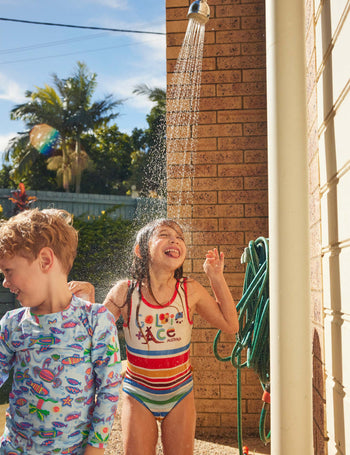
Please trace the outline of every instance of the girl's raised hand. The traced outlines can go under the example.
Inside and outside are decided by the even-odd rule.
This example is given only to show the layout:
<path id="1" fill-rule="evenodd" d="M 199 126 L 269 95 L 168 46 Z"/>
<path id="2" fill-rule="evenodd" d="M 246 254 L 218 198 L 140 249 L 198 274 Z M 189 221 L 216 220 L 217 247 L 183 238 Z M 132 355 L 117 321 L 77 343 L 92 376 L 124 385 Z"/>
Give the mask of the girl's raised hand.
<path id="1" fill-rule="evenodd" d="M 203 265 L 203 268 L 208 277 L 214 276 L 219 274 L 223 274 L 224 268 L 224 253 L 222 252 L 219 254 L 218 250 L 215 247 L 213 250 L 209 250 L 206 255 L 206 259 Z"/>

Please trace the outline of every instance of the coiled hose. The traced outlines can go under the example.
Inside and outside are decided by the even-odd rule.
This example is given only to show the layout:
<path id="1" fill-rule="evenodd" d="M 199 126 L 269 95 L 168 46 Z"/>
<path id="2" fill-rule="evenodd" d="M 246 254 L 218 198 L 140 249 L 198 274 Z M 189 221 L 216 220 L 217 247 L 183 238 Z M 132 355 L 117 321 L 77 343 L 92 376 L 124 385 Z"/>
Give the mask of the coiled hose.
<path id="1" fill-rule="evenodd" d="M 261 237 L 254 241 L 250 241 L 241 258 L 241 263 L 247 263 L 242 296 L 236 307 L 239 315 L 239 330 L 236 336 L 236 343 L 229 357 L 221 357 L 218 353 L 218 347 L 221 331 L 219 330 L 214 341 L 213 348 L 215 357 L 220 361 L 230 361 L 237 371 L 237 432 L 240 455 L 247 453 L 247 448 L 242 446 L 242 421 L 241 398 L 241 370 L 246 367 L 254 370 L 257 374 L 263 389 L 263 405 L 259 425 L 259 434 L 261 439 L 266 445 L 270 440 L 270 432 L 266 435 L 266 418 L 269 407 L 270 397 L 270 361 L 269 338 L 269 260 L 268 239 Z M 246 351 L 246 359 L 242 362 L 243 352 Z"/>

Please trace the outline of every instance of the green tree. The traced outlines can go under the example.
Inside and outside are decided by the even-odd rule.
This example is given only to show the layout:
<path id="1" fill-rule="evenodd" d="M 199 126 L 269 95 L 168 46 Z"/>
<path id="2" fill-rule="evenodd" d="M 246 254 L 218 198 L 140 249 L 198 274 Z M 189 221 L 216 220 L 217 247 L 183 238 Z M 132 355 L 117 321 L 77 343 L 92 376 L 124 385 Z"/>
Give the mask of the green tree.
<path id="1" fill-rule="evenodd" d="M 28 91 L 24 94 L 30 101 L 16 106 L 11 111 L 11 119 L 22 119 L 28 128 L 26 132 L 18 135 L 10 141 L 6 157 L 12 160 L 15 174 L 22 176 L 31 167 L 38 156 L 38 152 L 31 145 L 29 141 L 29 131 L 37 124 L 45 123 L 56 129 L 60 135 L 59 147 L 54 156 L 48 159 L 51 169 L 56 170 L 57 174 L 61 179 L 63 187 L 67 190 L 74 177 L 76 181 L 76 191 L 80 192 L 80 177 L 83 167 L 87 165 L 87 160 L 82 158 L 81 137 L 83 133 L 106 124 L 118 115 L 114 110 L 121 102 L 113 99 L 112 95 L 106 96 L 103 100 L 92 102 L 92 97 L 96 88 L 96 73 L 90 73 L 84 63 L 78 62 L 76 70 L 73 75 L 65 79 L 61 79 L 54 73 L 53 78 L 54 87 L 47 85 L 43 88 L 37 87 L 35 91 Z M 62 156 L 59 160 L 56 155 Z"/>
<path id="2" fill-rule="evenodd" d="M 83 136 L 82 141 L 83 147 L 87 150 L 92 163 L 90 167 L 84 170 L 82 177 L 81 187 L 82 191 L 88 193 L 111 194 L 125 194 L 130 186 L 128 180 L 131 174 L 130 166 L 132 161 L 133 145 L 132 138 L 126 134 L 119 131 L 117 125 L 96 129 L 93 134 Z"/>

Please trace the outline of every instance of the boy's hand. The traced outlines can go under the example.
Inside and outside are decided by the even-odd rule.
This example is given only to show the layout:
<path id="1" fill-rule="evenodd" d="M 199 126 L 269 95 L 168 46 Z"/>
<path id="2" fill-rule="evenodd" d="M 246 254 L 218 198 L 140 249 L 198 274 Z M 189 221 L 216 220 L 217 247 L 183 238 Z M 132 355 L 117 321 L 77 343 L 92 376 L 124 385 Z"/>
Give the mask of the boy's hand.
<path id="1" fill-rule="evenodd" d="M 209 250 L 207 254 L 206 255 L 206 259 L 203 265 L 203 268 L 205 272 L 208 276 L 209 278 L 220 274 L 223 274 L 224 268 L 224 253 L 222 252 L 219 254 L 218 250 L 215 247 L 213 250 Z"/>
<path id="2" fill-rule="evenodd" d="M 68 285 L 70 290 L 74 295 L 90 302 L 93 303 L 95 302 L 95 289 L 93 285 L 89 282 L 77 281 L 72 281 L 68 283 Z"/>

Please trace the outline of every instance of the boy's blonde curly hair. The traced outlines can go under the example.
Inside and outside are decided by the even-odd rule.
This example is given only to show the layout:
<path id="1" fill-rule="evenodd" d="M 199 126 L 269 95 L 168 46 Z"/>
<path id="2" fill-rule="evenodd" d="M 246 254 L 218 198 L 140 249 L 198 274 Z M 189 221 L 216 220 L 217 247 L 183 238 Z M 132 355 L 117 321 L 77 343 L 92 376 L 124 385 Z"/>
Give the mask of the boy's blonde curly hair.
<path id="1" fill-rule="evenodd" d="M 0 259 L 6 258 L 10 258 L 16 255 L 24 257 L 31 261 L 35 260 L 38 256 L 42 248 L 47 247 L 51 248 L 61 264 L 63 271 L 68 275 L 72 267 L 77 252 L 78 238 L 78 233 L 72 225 L 72 217 L 67 211 L 59 209 L 48 209 L 40 210 L 37 208 L 29 210 L 23 211 L 7 220 L 0 221 Z"/>

